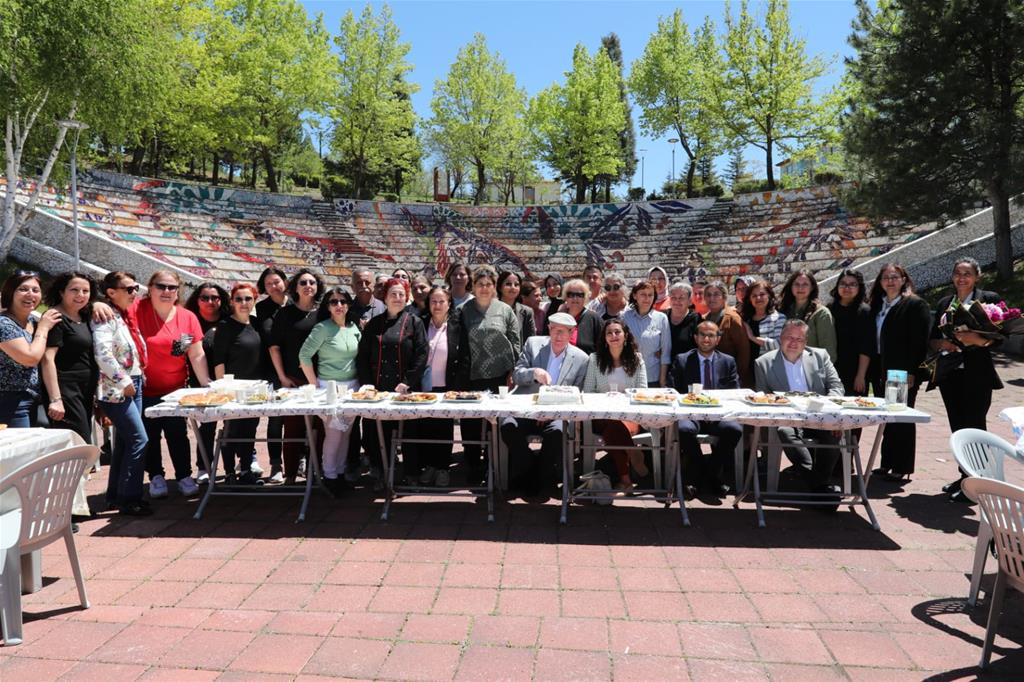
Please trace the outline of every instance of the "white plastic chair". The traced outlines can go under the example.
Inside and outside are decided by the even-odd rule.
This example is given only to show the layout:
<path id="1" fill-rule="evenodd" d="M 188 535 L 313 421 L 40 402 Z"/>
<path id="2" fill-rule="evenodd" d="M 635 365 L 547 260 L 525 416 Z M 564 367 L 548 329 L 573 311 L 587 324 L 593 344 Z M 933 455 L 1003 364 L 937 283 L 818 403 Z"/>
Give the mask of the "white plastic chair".
<path id="1" fill-rule="evenodd" d="M 1004 468 L 1004 461 L 1007 456 L 1024 464 L 1024 460 L 1008 442 L 988 432 L 976 429 L 962 429 L 953 433 L 950 439 L 950 445 L 958 465 L 969 476 L 1005 481 Z M 968 601 L 971 606 L 976 604 L 987 557 L 989 544 L 993 538 L 991 529 L 982 511 L 976 545 Z"/>
<path id="2" fill-rule="evenodd" d="M 963 481 L 963 489 L 971 498 L 977 500 L 990 525 L 995 542 L 999 568 L 994 587 L 990 597 L 990 606 L 981 658 L 979 665 L 983 670 L 990 662 L 992 645 L 1002 610 L 1006 586 L 1024 592 L 1024 488 L 991 479 L 971 477 Z"/>
<path id="3" fill-rule="evenodd" d="M 0 514 L 0 621 L 6 645 L 20 644 L 22 640 L 21 581 L 21 556 L 40 549 L 63 536 L 83 608 L 90 608 L 71 527 L 72 506 L 76 489 L 86 468 L 98 457 L 99 451 L 95 446 L 83 445 L 69 448 L 44 456 L 19 468 L 0 479 L 0 498 L 11 490 L 17 495 L 20 505 Z"/>

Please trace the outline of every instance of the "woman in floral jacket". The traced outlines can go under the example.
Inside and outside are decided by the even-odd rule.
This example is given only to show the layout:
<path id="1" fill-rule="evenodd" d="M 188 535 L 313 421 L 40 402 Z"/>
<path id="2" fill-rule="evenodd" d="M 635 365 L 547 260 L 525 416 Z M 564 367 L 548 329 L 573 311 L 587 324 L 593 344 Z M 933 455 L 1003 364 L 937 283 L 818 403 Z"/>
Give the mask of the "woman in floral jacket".
<path id="1" fill-rule="evenodd" d="M 111 420 L 115 428 L 115 439 L 106 495 L 108 506 L 118 508 L 122 514 L 137 516 L 150 515 L 152 511 L 143 499 L 143 478 L 148 437 L 142 420 L 142 396 L 143 370 L 146 359 L 146 347 L 141 333 L 127 313 L 140 289 L 133 275 L 120 271 L 109 273 L 102 281 L 101 288 L 117 313 L 111 320 L 93 325 L 94 353 L 99 370 L 97 397 L 99 407 Z"/>

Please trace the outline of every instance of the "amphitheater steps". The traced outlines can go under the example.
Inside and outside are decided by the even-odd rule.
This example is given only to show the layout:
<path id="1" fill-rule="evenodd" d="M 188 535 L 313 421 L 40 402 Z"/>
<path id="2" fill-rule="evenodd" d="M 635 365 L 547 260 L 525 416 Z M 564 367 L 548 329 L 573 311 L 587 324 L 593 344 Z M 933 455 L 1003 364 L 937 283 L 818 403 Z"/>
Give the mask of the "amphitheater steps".
<path id="1" fill-rule="evenodd" d="M 378 264 L 374 258 L 366 253 L 363 247 L 359 245 L 351 224 L 340 216 L 332 203 L 321 201 L 314 201 L 311 206 L 311 213 L 320 223 L 326 233 L 337 245 L 339 249 L 338 255 L 343 256 L 350 268 L 354 270 L 360 267 L 366 267 L 375 270 Z"/>
<path id="2" fill-rule="evenodd" d="M 695 222 L 685 234 L 680 238 L 679 242 L 663 255 L 661 265 L 665 267 L 671 279 L 689 276 L 691 262 L 695 253 L 699 254 L 700 249 L 706 238 L 720 232 L 723 225 L 727 224 L 736 208 L 735 203 L 731 200 L 718 199 L 713 206 L 704 212 L 699 221 Z"/>

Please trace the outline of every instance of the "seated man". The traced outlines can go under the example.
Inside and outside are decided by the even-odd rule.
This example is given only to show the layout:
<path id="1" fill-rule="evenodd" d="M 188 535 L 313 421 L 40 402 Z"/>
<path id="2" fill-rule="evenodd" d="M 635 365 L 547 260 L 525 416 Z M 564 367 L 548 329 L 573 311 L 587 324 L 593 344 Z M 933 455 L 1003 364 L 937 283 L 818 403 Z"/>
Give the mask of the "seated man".
<path id="1" fill-rule="evenodd" d="M 733 458 L 733 453 L 743 434 L 742 426 L 735 421 L 698 421 L 683 419 L 678 422 L 680 449 L 685 470 L 693 472 L 692 478 L 700 487 L 702 491 L 716 498 L 724 497 L 728 492 L 728 487 L 723 481 L 723 471 Z M 697 326 L 694 337 L 697 348 L 675 356 L 670 372 L 669 383 L 678 391 L 685 394 L 690 384 L 701 383 L 704 390 L 740 389 L 735 359 L 716 350 L 721 336 L 720 330 L 714 322 L 704 321 Z M 715 436 L 719 439 L 712 449 L 711 458 L 702 462 L 700 446 L 696 438 L 699 433 Z"/>
<path id="2" fill-rule="evenodd" d="M 780 348 L 761 355 L 755 362 L 755 381 L 757 390 L 766 392 L 775 391 L 810 391 L 821 395 L 843 396 L 844 390 L 842 382 L 825 349 L 806 347 L 807 324 L 800 319 L 788 319 L 784 325 L 780 337 Z M 811 438 L 824 445 L 836 445 L 838 441 L 833 432 L 807 428 L 778 427 L 779 440 L 790 446 L 784 449 L 788 457 L 816 492 L 839 492 L 839 487 L 832 484 L 836 467 L 841 455 L 840 450 L 833 448 L 817 449 L 813 456 L 807 447 L 801 444 L 802 439 Z"/>
<path id="3" fill-rule="evenodd" d="M 538 393 L 540 385 L 573 385 L 582 388 L 588 359 L 587 354 L 569 343 L 576 321 L 569 313 L 559 312 L 548 317 L 549 336 L 535 336 L 527 339 L 513 373 L 513 380 L 520 394 Z M 527 419 L 505 418 L 501 426 L 501 435 L 509 449 L 510 487 L 523 489 L 529 493 L 536 494 L 561 480 L 562 462 L 562 420 L 546 422 Z M 539 434 L 543 437 L 539 460 L 528 445 L 527 437 Z"/>

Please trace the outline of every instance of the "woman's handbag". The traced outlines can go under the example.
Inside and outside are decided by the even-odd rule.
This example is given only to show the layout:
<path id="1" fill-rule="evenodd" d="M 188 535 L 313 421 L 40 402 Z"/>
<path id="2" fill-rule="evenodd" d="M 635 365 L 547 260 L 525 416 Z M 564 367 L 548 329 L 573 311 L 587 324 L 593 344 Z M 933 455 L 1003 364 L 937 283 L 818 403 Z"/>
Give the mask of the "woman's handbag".
<path id="1" fill-rule="evenodd" d="M 576 490 L 577 493 L 583 492 L 598 493 L 607 492 L 608 494 L 590 498 L 599 505 L 611 505 L 613 501 L 611 480 L 607 474 L 600 470 L 596 470 L 584 474 L 580 476 L 581 484 Z"/>

